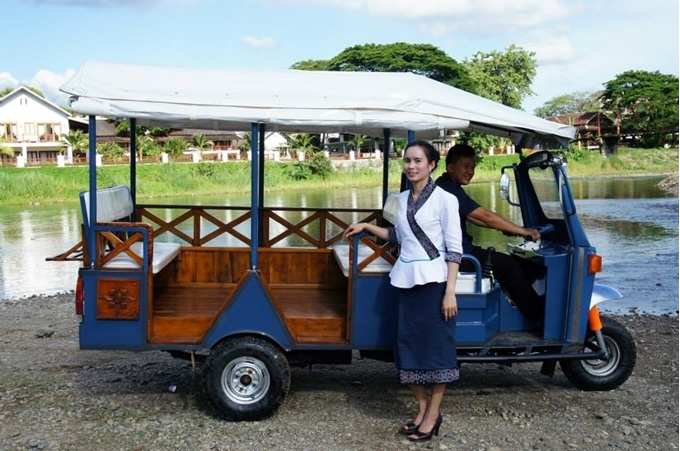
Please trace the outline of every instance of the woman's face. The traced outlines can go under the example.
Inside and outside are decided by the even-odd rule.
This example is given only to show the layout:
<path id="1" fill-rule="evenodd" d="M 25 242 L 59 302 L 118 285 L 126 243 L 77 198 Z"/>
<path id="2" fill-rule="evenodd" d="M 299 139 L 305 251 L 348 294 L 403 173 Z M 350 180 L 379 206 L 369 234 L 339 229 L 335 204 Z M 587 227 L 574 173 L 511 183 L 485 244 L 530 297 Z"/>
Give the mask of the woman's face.
<path id="1" fill-rule="evenodd" d="M 403 164 L 404 164 L 403 171 L 406 175 L 411 183 L 415 184 L 429 178 L 431 172 L 435 166 L 435 161 L 429 162 L 428 161 L 425 150 L 419 146 L 414 146 L 407 149 L 404 155 Z"/>

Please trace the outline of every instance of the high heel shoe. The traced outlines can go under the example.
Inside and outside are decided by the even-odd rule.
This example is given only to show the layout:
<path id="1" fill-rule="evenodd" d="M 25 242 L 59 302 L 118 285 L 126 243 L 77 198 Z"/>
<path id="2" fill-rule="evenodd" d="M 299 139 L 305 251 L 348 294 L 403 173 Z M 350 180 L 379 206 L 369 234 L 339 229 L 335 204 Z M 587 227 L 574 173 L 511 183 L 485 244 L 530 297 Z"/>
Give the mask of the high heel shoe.
<path id="1" fill-rule="evenodd" d="M 399 435 L 400 434 L 405 435 L 411 435 L 418 431 L 418 429 L 420 425 L 413 422 L 409 422 L 405 424 L 398 430 Z"/>
<path id="2" fill-rule="evenodd" d="M 422 442 L 431 440 L 434 434 L 438 436 L 439 430 L 443 420 L 443 419 L 440 413 L 436 422 L 432 429 L 428 432 L 422 432 L 418 429 L 412 434 L 407 438 L 413 442 Z"/>

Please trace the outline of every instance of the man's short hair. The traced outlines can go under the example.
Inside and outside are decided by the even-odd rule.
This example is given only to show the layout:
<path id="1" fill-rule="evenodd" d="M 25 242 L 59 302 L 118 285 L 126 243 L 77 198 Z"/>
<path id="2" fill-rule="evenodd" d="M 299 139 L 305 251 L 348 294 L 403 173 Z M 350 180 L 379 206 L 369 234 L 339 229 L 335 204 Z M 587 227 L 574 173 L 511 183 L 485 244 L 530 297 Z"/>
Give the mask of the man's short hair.
<path id="1" fill-rule="evenodd" d="M 454 164 L 458 162 L 460 158 L 476 158 L 476 152 L 474 148 L 466 144 L 456 144 L 450 148 L 447 154 L 445 162 L 447 166 L 449 164 Z"/>

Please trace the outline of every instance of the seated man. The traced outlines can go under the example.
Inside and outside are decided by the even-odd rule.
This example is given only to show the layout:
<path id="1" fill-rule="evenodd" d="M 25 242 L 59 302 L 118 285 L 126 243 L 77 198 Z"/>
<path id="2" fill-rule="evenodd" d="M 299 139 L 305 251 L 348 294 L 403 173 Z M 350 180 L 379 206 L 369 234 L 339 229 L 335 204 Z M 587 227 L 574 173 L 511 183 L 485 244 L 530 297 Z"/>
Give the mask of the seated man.
<path id="1" fill-rule="evenodd" d="M 524 228 L 479 205 L 463 190 L 462 185 L 468 185 L 474 176 L 476 163 L 476 153 L 473 148 L 465 144 L 457 144 L 449 149 L 446 159 L 446 172 L 436 180 L 436 184 L 456 196 L 459 202 L 460 221 L 463 238 L 463 251 L 476 257 L 482 265 L 487 261 L 488 251 L 472 244 L 473 238 L 467 231 L 466 221 L 482 227 L 492 228 L 509 234 L 527 237 L 534 241 L 540 239 L 540 233 L 535 229 Z M 498 281 L 511 300 L 530 321 L 537 325 L 541 325 L 544 319 L 545 305 L 539 296 L 531 286 L 531 282 L 520 265 L 520 260 L 504 253 L 492 252 L 491 261 L 494 276 Z M 473 263 L 463 260 L 460 271 L 474 271 Z"/>

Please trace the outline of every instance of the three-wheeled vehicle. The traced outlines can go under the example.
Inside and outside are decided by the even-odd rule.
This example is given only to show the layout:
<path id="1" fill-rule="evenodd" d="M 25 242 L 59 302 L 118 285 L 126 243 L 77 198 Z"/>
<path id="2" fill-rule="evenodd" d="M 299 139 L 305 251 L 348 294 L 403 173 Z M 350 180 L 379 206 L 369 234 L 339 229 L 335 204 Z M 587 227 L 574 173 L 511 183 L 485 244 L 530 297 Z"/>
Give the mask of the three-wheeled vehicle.
<path id="1" fill-rule="evenodd" d="M 596 304 L 621 297 L 617 290 L 594 282 L 602 263 L 578 219 L 564 160 L 545 149 L 566 144 L 574 136 L 574 128 L 549 122 L 414 74 L 280 71 L 225 71 L 88 62 L 63 87 L 75 112 L 89 116 L 89 190 L 80 194 L 83 217 L 82 261 L 76 291 L 76 313 L 81 316 L 79 339 L 81 349 L 116 350 L 161 350 L 203 361 L 203 376 L 209 397 L 228 420 L 254 420 L 268 415 L 282 404 L 290 387 L 290 364 L 351 363 L 353 351 L 370 358 L 390 359 L 395 328 L 394 303 L 397 297 L 388 275 L 398 250 L 364 234 L 343 241 L 342 232 L 349 223 L 363 220 L 386 225 L 394 222 L 395 203 L 387 181 L 391 139 L 436 139 L 449 129 L 506 136 L 528 155 L 502 170 L 500 195 L 519 208 L 525 225 L 543 230 L 542 240 L 509 246 L 509 252 L 539 268 L 535 285 L 545 296 L 545 324 L 539 330 L 529 323 L 472 256 L 477 271 L 460 275 L 458 284 L 457 349 L 459 362 L 494 363 L 543 362 L 542 372 L 552 375 L 558 362 L 567 378 L 582 390 L 611 390 L 626 381 L 635 365 L 636 349 L 631 335 L 618 322 L 600 317 Z M 250 206 L 141 204 L 136 198 L 136 162 L 130 158 L 130 185 L 100 187 L 97 182 L 96 121 L 97 116 L 129 119 L 131 155 L 136 155 L 136 125 L 215 130 L 251 131 L 252 143 L 251 166 Z M 269 131 L 362 133 L 383 139 L 383 208 L 379 210 L 337 205 L 327 208 L 267 205 L 264 192 L 264 133 Z M 60 259 L 72 258 L 76 247 Z"/>

